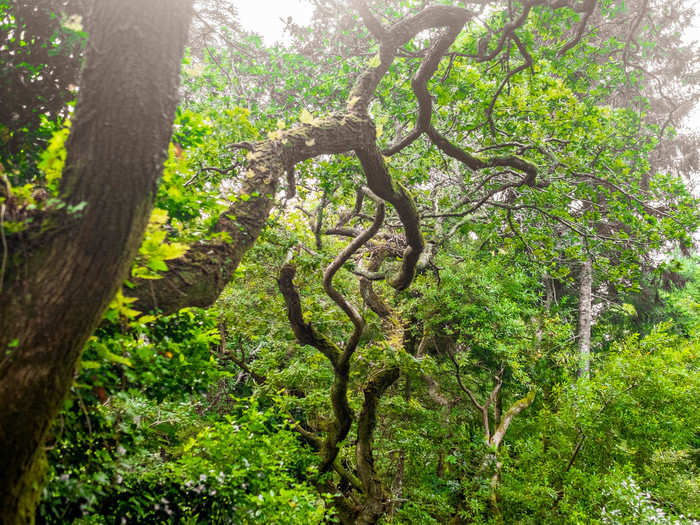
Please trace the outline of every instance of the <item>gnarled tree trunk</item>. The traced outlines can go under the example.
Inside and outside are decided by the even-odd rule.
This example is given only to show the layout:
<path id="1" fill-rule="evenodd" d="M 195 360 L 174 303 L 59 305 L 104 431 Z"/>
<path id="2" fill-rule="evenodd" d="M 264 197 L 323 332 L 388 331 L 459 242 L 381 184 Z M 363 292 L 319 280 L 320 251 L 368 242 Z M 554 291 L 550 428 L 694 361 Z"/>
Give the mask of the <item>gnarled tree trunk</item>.
<path id="1" fill-rule="evenodd" d="M 67 147 L 67 157 L 59 195 L 73 213 L 58 210 L 35 216 L 33 224 L 41 224 L 8 239 L 8 259 L 0 300 L 0 524 L 9 525 L 33 523 L 42 481 L 45 461 L 42 446 L 52 422 L 70 388 L 82 349 L 112 297 L 123 281 L 140 244 L 150 213 L 158 179 L 166 156 L 177 99 L 180 68 L 190 16 L 190 0 L 123 0 L 96 2 L 88 28 L 90 35 L 77 109 Z"/>

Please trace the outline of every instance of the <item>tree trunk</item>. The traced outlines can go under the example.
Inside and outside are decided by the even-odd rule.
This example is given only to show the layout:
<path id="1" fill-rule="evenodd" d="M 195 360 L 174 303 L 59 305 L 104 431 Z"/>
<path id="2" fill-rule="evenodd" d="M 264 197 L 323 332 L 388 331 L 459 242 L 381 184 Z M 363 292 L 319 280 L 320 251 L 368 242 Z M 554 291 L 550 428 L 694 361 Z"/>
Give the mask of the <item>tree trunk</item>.
<path id="1" fill-rule="evenodd" d="M 513 419 L 521 412 L 531 406 L 535 398 L 536 390 L 532 389 L 528 394 L 511 405 L 511 406 L 501 418 L 500 415 L 498 423 L 494 423 L 495 428 L 493 434 L 488 441 L 488 445 L 492 452 L 487 457 L 487 466 L 490 459 L 493 466 L 493 470 L 489 482 L 489 494 L 488 498 L 489 506 L 499 523 L 503 520 L 500 509 L 498 505 L 497 490 L 499 484 L 502 464 L 498 459 L 498 450 Z"/>
<path id="2" fill-rule="evenodd" d="M 374 525 L 385 514 L 388 504 L 387 499 L 381 479 L 377 475 L 374 467 L 373 448 L 374 432 L 376 425 L 376 413 L 380 398 L 384 393 L 399 377 L 399 368 L 391 368 L 379 371 L 371 377 L 364 391 L 365 400 L 358 419 L 356 455 L 358 474 L 364 489 L 364 499 L 362 503 L 362 509 L 356 519 L 356 525 Z"/>
<path id="3" fill-rule="evenodd" d="M 54 211 L 37 218 L 42 226 L 9 239 L 9 256 L 0 301 L 0 514 L 0 523 L 5 525 L 32 524 L 44 474 L 45 459 L 42 447 L 52 422 L 72 384 L 76 365 L 83 347 L 124 278 L 139 247 L 150 213 L 158 179 L 166 156 L 177 99 L 180 68 L 190 16 L 190 0 L 125 0 L 96 2 L 88 25 L 89 41 L 77 109 L 67 147 L 67 157 L 59 194 L 68 208 L 85 204 L 81 212 Z"/>
<path id="4" fill-rule="evenodd" d="M 582 264 L 579 277 L 579 305 L 578 332 L 579 368 L 578 373 L 579 377 L 590 377 L 590 344 L 592 320 L 592 261 L 588 257 Z"/>

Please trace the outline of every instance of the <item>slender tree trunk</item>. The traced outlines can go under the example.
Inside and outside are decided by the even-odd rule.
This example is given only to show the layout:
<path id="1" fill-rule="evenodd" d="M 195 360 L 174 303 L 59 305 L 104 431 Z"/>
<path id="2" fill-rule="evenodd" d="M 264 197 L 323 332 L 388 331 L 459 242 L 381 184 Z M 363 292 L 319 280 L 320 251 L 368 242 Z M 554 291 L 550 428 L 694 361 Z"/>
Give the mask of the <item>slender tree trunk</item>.
<path id="1" fill-rule="evenodd" d="M 498 450 L 513 419 L 521 412 L 531 406 L 535 399 L 536 391 L 533 389 L 524 397 L 514 403 L 499 420 L 495 425 L 494 431 L 487 443 L 492 452 L 486 459 L 491 460 L 493 469 L 489 482 L 489 494 L 488 498 L 490 509 L 499 522 L 502 520 L 502 514 L 498 505 L 497 490 L 500 480 L 502 464 L 498 459 Z"/>
<path id="2" fill-rule="evenodd" d="M 42 446 L 51 424 L 71 386 L 82 348 L 126 274 L 143 236 L 169 143 L 179 84 L 179 73 L 190 16 L 190 0 L 124 0 L 96 2 L 88 25 L 89 39 L 77 110 L 67 146 L 67 157 L 59 194 L 67 206 L 85 206 L 80 213 L 53 212 L 37 218 L 42 226 L 12 238 L 0 302 L 0 523 L 6 525 L 33 524 L 46 464 Z"/>
<path id="3" fill-rule="evenodd" d="M 592 261 L 588 257 L 582 264 L 579 277 L 579 305 L 578 332 L 579 368 L 578 373 L 579 377 L 590 377 L 590 344 L 592 320 Z"/>
<path id="4" fill-rule="evenodd" d="M 392 520 L 398 505 L 398 501 L 403 498 L 403 483 L 405 471 L 405 463 L 406 455 L 405 450 L 399 450 L 397 454 L 398 458 L 395 477 L 392 488 L 392 501 L 389 510 L 389 521 Z"/>

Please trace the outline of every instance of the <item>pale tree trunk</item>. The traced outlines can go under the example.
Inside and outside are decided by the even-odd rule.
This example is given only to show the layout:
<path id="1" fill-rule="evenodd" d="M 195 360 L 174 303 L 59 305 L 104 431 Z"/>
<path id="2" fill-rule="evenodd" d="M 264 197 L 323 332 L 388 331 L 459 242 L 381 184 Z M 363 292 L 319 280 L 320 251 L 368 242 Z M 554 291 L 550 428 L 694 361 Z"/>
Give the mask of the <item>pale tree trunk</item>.
<path id="1" fill-rule="evenodd" d="M 482 464 L 482 471 L 490 471 L 489 482 L 489 493 L 488 497 L 489 507 L 496 520 L 501 523 L 502 518 L 498 504 L 496 491 L 498 487 L 502 465 L 498 458 L 498 450 L 513 419 L 524 410 L 531 406 L 535 398 L 536 390 L 532 389 L 527 395 L 513 403 L 504 414 L 501 414 L 501 394 L 503 368 L 495 375 L 496 383 L 484 404 L 479 403 L 473 391 L 466 387 L 462 381 L 458 362 L 452 354 L 448 354 L 452 360 L 455 367 L 456 377 L 459 387 L 465 392 L 476 409 L 481 413 L 482 425 L 484 432 L 484 443 L 487 449 L 487 453 Z M 491 405 L 494 409 L 493 433 L 491 429 L 491 423 L 489 413 Z"/>
<path id="2" fill-rule="evenodd" d="M 592 315 L 592 286 L 593 282 L 592 269 L 592 262 L 589 257 L 582 263 L 579 278 L 578 338 L 579 369 L 578 372 L 579 377 L 590 377 L 590 353 L 591 337 Z"/>
<path id="3" fill-rule="evenodd" d="M 179 86 L 179 73 L 190 17 L 190 0 L 122 0 L 96 2 L 88 25 L 89 39 L 78 103 L 67 148 L 67 157 L 59 195 L 69 207 L 85 203 L 83 212 L 71 214 L 59 211 L 35 217 L 40 226 L 8 239 L 9 255 L 0 300 L 0 520 L 3 525 L 32 524 L 40 492 L 46 463 L 42 447 L 51 424 L 71 386 L 82 348 L 126 274 L 142 240 L 169 142 Z"/>
<path id="4" fill-rule="evenodd" d="M 537 390 L 533 389 L 524 397 L 514 403 L 511 406 L 497 423 L 494 431 L 486 443 L 493 452 L 489 459 L 493 460 L 493 471 L 489 483 L 490 490 L 488 499 L 491 509 L 497 516 L 501 515 L 498 504 L 496 491 L 500 482 L 500 477 L 502 464 L 498 459 L 497 452 L 510 425 L 515 417 L 521 412 L 533 404 Z"/>

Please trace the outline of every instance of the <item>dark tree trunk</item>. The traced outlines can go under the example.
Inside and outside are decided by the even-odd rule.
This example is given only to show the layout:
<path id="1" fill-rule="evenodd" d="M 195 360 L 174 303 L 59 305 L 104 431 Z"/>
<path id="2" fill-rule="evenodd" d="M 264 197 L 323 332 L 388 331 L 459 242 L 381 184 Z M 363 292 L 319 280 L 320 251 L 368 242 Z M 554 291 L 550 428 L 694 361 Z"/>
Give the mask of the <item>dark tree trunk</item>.
<path id="1" fill-rule="evenodd" d="M 9 241 L 10 251 L 0 299 L 0 521 L 3 525 L 32 524 L 42 482 L 45 461 L 42 445 L 52 422 L 72 384 L 75 368 L 83 347 L 128 270 L 142 238 L 169 143 L 179 83 L 179 72 L 190 16 L 190 0 L 125 0 L 96 2 L 87 28 L 90 35 L 77 109 L 67 147 L 67 157 L 59 194 L 68 206 L 86 203 L 82 213 L 49 213 L 34 220 L 42 224 Z"/>
<path id="2" fill-rule="evenodd" d="M 377 408 L 381 397 L 384 393 L 398 378 L 400 373 L 398 368 L 391 368 L 379 371 L 370 380 L 364 391 L 365 400 L 358 419 L 356 454 L 358 474 L 364 488 L 364 499 L 361 510 L 355 521 L 356 525 L 371 525 L 377 523 L 381 517 L 385 514 L 388 507 L 388 496 L 385 492 L 382 482 L 376 473 L 374 466 L 373 450 L 374 432 L 377 420 Z"/>

